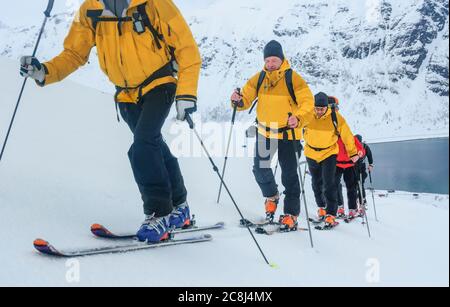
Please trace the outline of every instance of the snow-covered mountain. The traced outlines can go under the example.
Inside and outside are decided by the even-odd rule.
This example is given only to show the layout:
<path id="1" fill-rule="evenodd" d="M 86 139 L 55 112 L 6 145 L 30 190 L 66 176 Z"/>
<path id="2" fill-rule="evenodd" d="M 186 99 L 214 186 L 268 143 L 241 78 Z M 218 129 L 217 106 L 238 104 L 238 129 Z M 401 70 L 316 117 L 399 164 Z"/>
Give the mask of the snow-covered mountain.
<path id="1" fill-rule="evenodd" d="M 202 114 L 205 120 L 228 120 L 230 115 L 228 100 L 230 91 L 244 82 L 262 68 L 262 49 L 268 40 L 277 39 L 284 45 L 286 54 L 295 69 L 301 73 L 310 84 L 314 92 L 323 91 L 341 97 L 342 111 L 356 131 L 364 133 L 369 138 L 397 135 L 428 134 L 447 131 L 449 123 L 448 84 L 449 59 L 448 16 L 448 0 L 411 0 L 405 1 L 383 0 L 343 0 L 323 1 L 301 0 L 281 0 L 274 2 L 255 0 L 220 0 L 196 1 L 176 0 L 190 24 L 200 46 L 204 62 L 199 96 Z M 15 59 L 32 48 L 39 25 L 23 28 L 0 28 L 0 55 Z M 40 59 L 49 59 L 60 51 L 74 12 L 69 11 L 51 17 L 39 53 Z M 90 63 L 71 78 L 76 81 L 112 93 L 113 88 L 99 71 L 94 50 Z"/>

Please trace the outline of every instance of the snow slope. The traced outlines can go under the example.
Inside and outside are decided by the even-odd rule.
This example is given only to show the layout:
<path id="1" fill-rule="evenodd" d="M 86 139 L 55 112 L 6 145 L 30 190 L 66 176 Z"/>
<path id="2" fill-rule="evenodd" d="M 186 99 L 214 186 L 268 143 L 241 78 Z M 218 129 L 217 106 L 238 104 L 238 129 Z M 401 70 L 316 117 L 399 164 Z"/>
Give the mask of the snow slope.
<path id="1" fill-rule="evenodd" d="M 370 211 L 373 239 L 369 240 L 365 228 L 359 223 L 341 226 L 333 232 L 313 232 L 316 248 L 310 249 L 307 233 L 301 232 L 269 237 L 257 237 L 268 258 L 277 268 L 267 266 L 257 251 L 247 231 L 238 227 L 238 216 L 228 197 L 224 196 L 220 205 L 215 204 L 218 182 L 207 159 L 185 157 L 180 160 L 190 194 L 190 202 L 200 224 L 224 221 L 228 224 L 226 230 L 213 232 L 214 241 L 210 243 L 114 255 L 80 258 L 77 263 L 42 256 L 33 251 L 32 242 L 39 236 L 62 248 L 103 245 L 108 243 L 91 237 L 89 230 L 90 224 L 96 222 L 110 225 L 119 231 L 135 230 L 142 219 L 141 206 L 126 156 L 131 139 L 125 124 L 117 124 L 111 96 L 70 82 L 40 89 L 30 82 L 26 90 L 6 153 L 0 165 L 0 240 L 2 244 L 0 256 L 0 285 L 53 286 L 316 286 L 349 285 L 357 286 L 404 285 L 449 286 L 449 250 L 448 195 L 423 195 L 415 200 L 411 194 L 397 195 L 376 199 L 381 222 L 376 224 Z M 250 218 L 257 218 L 262 212 L 262 199 L 251 175 L 251 158 L 237 158 L 229 160 L 228 183 L 245 215 Z M 0 139 L 3 139 L 20 86 L 16 63 L 0 58 L 0 68 L 11 73 L 0 81 L 2 97 L 0 103 Z M 79 282 L 69 282 L 71 269 L 78 264 L 80 271 Z M 308 177 L 307 195 L 311 213 L 314 209 Z M 166 134 L 169 140 L 177 136 Z M 181 124 L 167 130 L 186 126 Z"/>

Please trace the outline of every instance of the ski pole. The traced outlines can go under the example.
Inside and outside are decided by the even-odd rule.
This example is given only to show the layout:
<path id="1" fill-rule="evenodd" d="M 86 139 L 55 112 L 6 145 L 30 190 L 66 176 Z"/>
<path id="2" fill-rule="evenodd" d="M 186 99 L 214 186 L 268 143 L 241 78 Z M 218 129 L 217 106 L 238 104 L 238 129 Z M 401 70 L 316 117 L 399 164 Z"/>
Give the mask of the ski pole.
<path id="1" fill-rule="evenodd" d="M 300 164 L 300 158 L 301 152 L 298 151 L 298 147 L 296 145 L 296 140 L 295 129 L 291 128 L 292 135 L 293 137 L 293 141 L 294 151 L 295 151 L 298 170 L 299 171 L 300 185 L 302 188 L 301 194 L 302 193 L 305 210 L 306 218 L 308 226 L 308 230 L 310 239 L 311 247 L 314 248 L 314 244 L 311 229 L 309 214 L 306 199 L 305 191 L 304 186 L 304 182 L 302 174 L 302 170 Z M 291 117 L 293 113 L 289 113 L 289 117 Z"/>
<path id="2" fill-rule="evenodd" d="M 188 123 L 191 130 L 193 131 L 201 145 L 208 158 L 212 165 L 214 170 L 220 179 L 220 180 L 231 199 L 233 203 L 241 218 L 245 221 L 245 218 L 235 200 L 233 196 L 223 178 L 220 173 L 218 168 L 214 162 L 203 141 L 196 129 L 193 121 L 190 114 L 186 114 L 186 120 Z M 270 264 L 266 256 L 262 250 L 260 246 L 253 233 L 247 224 L 246 227 L 250 234 L 258 249 L 267 265 L 274 267 L 274 265 Z"/>
<path id="3" fill-rule="evenodd" d="M 233 129 L 235 122 L 236 115 L 238 106 L 237 102 L 234 102 L 233 114 L 232 117 L 231 124 L 226 152 L 223 168 L 222 173 L 222 178 L 225 178 L 225 174 L 228 158 L 232 136 Z M 223 185 L 222 181 L 219 190 L 218 198 L 217 199 L 217 203 L 221 202 L 220 201 Z M 241 92 L 240 87 L 235 90 L 239 93 Z"/>
<path id="4" fill-rule="evenodd" d="M 370 227 L 367 214 L 367 211 L 365 207 L 363 195 L 362 186 L 361 176 L 358 176 L 356 169 L 356 166 L 353 167 L 354 175 L 358 183 L 358 189 L 359 195 L 360 205 L 363 210 L 364 217 L 368 232 L 369 238 L 371 238 L 371 234 Z"/>
<path id="5" fill-rule="evenodd" d="M 371 172 L 369 169 L 369 177 L 371 186 L 371 190 L 373 202 L 374 212 L 376 221 L 379 222 L 377 214 L 376 206 L 375 202 L 374 191 L 373 183 L 372 179 Z"/>
<path id="6" fill-rule="evenodd" d="M 4 153 L 9 137 L 18 109 L 28 78 L 25 78 L 22 85 L 18 99 L 16 105 L 10 124 L 4 141 L 0 155 L 0 163 L 1 161 Z M 47 8 L 44 13 L 45 17 L 41 28 L 38 37 L 32 56 L 34 57 L 35 56 L 42 37 L 47 21 L 47 20 L 50 16 L 53 7 L 54 1 L 55 0 L 49 0 Z"/>

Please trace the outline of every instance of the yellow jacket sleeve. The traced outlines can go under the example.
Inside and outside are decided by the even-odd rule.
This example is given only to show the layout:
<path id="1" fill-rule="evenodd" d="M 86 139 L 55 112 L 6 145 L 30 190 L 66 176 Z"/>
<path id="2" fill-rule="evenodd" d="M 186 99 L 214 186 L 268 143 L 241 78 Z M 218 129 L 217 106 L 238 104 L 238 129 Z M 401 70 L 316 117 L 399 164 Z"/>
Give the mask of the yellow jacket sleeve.
<path id="1" fill-rule="evenodd" d="M 64 51 L 50 61 L 43 64 L 46 71 L 46 77 L 44 83 L 41 85 L 48 85 L 62 80 L 82 66 L 86 64 L 91 50 L 95 44 L 95 34 L 86 16 L 86 10 L 83 4 L 75 17 L 70 30 L 64 42 Z"/>
<path id="2" fill-rule="evenodd" d="M 309 122 L 314 115 L 314 97 L 307 83 L 299 74 L 294 72 L 293 77 L 294 90 L 295 92 L 298 105 L 293 106 L 294 110 L 294 114 L 301 122 L 301 126 L 305 123 Z"/>
<path id="3" fill-rule="evenodd" d="M 345 119 L 338 113 L 337 112 L 338 122 L 338 130 L 340 134 L 342 140 L 349 156 L 350 157 L 357 155 L 358 151 L 356 147 L 355 142 L 354 136 L 352 132 Z"/>
<path id="4" fill-rule="evenodd" d="M 172 0 L 159 0 L 154 2 L 162 25 L 162 33 L 166 42 L 174 51 L 179 70 L 178 75 L 178 83 L 176 97 L 177 100 L 188 100 L 197 101 L 197 95 L 200 72 L 202 62 L 198 46 L 188 25 L 181 13 Z"/>
<path id="5" fill-rule="evenodd" d="M 251 78 L 242 89 L 241 92 L 243 99 L 244 106 L 240 108 L 237 109 L 240 111 L 244 111 L 250 109 L 254 100 L 258 97 L 257 92 L 257 85 L 260 73 L 258 73 L 258 74 Z"/>

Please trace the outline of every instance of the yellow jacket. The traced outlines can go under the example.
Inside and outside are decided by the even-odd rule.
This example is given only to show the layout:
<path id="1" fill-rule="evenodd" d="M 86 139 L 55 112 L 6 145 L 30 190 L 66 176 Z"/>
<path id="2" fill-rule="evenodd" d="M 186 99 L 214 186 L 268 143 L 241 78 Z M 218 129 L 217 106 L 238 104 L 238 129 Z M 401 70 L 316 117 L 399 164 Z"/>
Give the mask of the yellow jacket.
<path id="1" fill-rule="evenodd" d="M 337 155 L 339 152 L 338 137 L 332 119 L 332 110 L 329 108 L 326 114 L 319 119 L 315 114 L 306 120 L 304 127 L 304 138 L 306 143 L 305 152 L 306 157 L 314 160 L 319 163 L 333 155 Z M 357 154 L 357 148 L 356 148 L 353 134 L 344 118 L 337 112 L 338 125 L 337 129 L 349 155 L 351 157 Z M 324 149 L 319 151 L 318 149 Z"/>
<path id="2" fill-rule="evenodd" d="M 172 0 L 131 0 L 130 4 L 125 17 L 131 17 L 136 12 L 139 5 L 146 3 L 145 9 L 153 26 L 161 36 L 161 49 L 157 48 L 156 41 L 147 27 L 142 35 L 133 30 L 133 21 L 124 21 L 120 23 L 120 32 L 118 22 L 99 21 L 95 30 L 92 16 L 87 16 L 96 11 L 101 13 L 100 18 L 113 17 L 100 0 L 86 0 L 81 6 L 74 20 L 69 33 L 64 42 L 64 51 L 52 60 L 44 64 L 46 71 L 45 85 L 60 81 L 76 70 L 87 62 L 92 48 L 96 46 L 100 65 L 102 70 L 113 84 L 120 89 L 116 98 L 118 102 L 136 103 L 141 96 L 160 85 L 168 83 L 178 83 L 177 90 L 177 99 L 196 100 L 201 61 L 199 50 L 188 25 Z M 154 73 L 164 68 L 169 67 L 172 60 L 171 49 L 174 50 L 174 55 L 178 66 L 178 81 L 174 76 L 170 68 L 168 73 Z M 139 93 L 139 88 L 146 80 L 148 84 L 142 87 Z"/>
<path id="3" fill-rule="evenodd" d="M 256 111 L 259 124 L 258 132 L 267 138 L 278 139 L 283 139 L 283 134 L 276 130 L 287 127 L 288 113 L 295 115 L 301 122 L 314 112 L 314 98 L 311 91 L 303 78 L 297 73 L 293 71 L 293 83 L 298 105 L 293 101 L 286 84 L 285 75 L 286 70 L 290 69 L 290 63 L 286 59 L 279 70 L 272 72 L 266 70 L 266 75 L 258 96 L 257 92 L 257 88 L 260 72 L 249 80 L 242 90 L 243 100 L 244 106 L 237 110 L 242 111 L 249 109 L 252 105 L 253 101 L 258 98 L 257 110 Z M 295 130 L 297 141 L 302 138 L 302 130 L 299 128 Z M 289 130 L 288 135 L 289 139 L 292 140 L 292 134 Z M 267 132 L 265 126 L 275 130 Z"/>

